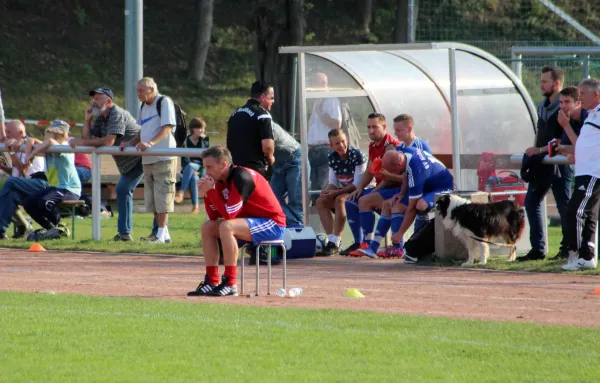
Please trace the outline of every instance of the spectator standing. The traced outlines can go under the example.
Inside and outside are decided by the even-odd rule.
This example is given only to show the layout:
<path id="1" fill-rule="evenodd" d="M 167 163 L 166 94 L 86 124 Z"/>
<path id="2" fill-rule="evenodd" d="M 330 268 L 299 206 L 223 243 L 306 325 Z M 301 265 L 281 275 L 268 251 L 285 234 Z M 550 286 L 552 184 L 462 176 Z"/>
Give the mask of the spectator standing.
<path id="1" fill-rule="evenodd" d="M 69 145 L 74 148 L 78 146 L 91 146 L 95 147 L 106 146 L 119 146 L 123 143 L 134 139 L 141 129 L 131 114 L 114 103 L 114 92 L 108 88 L 99 88 L 88 92 L 91 99 L 91 105 L 86 108 L 82 138 L 73 138 L 69 141 Z M 133 221 L 133 193 L 144 174 L 140 156 L 121 156 L 112 156 L 121 175 L 116 187 L 118 210 L 118 232 L 113 241 L 132 241 Z M 92 117 L 95 119 L 92 125 Z"/>
<path id="2" fill-rule="evenodd" d="M 579 138 L 575 141 L 575 186 L 572 198 L 569 203 L 567 218 L 567 240 L 569 255 L 567 264 L 561 268 L 566 271 L 574 271 L 588 269 L 595 269 L 597 265 L 595 243 L 596 244 L 598 212 L 600 204 L 600 162 L 597 155 L 600 142 L 600 81 L 593 79 L 585 79 L 580 84 L 579 88 L 582 108 L 589 111 L 589 115 L 584 122 Z"/>
<path id="3" fill-rule="evenodd" d="M 566 229 L 566 211 L 571 193 L 572 171 L 569 165 L 542 165 L 534 168 L 535 174 L 535 181 L 529 183 L 525 200 L 525 207 L 530 227 L 530 243 L 532 248 L 527 255 L 517 258 L 517 261 L 539 260 L 546 258 L 546 253 L 543 223 L 541 211 L 541 204 L 547 193 L 551 188 L 555 199 L 560 217 L 563 237 L 558 257 L 565 257 L 567 236 Z M 541 74 L 540 87 L 544 97 L 538 106 L 538 114 L 537 131 L 535 139 L 535 146 L 527 149 L 526 155 L 530 157 L 542 153 L 546 150 L 549 141 L 562 138 L 563 130 L 558 121 L 560 102 L 559 94 L 562 89 L 564 80 L 564 74 L 562 70 L 551 67 L 544 67 Z"/>
<path id="4" fill-rule="evenodd" d="M 558 119 L 559 123 L 564 130 L 559 147 L 557 149 L 558 153 L 568 156 L 574 154 L 574 147 L 584 122 L 588 116 L 588 111 L 582 108 L 581 109 L 580 93 L 578 88 L 574 87 L 568 87 L 560 91 L 560 109 Z M 547 147 L 545 152 L 547 152 Z"/>
<path id="5" fill-rule="evenodd" d="M 267 178 L 267 168 L 275 162 L 274 151 L 274 144 L 272 124 L 272 118 L 269 112 L 274 102 L 274 90 L 272 85 L 257 80 L 251 87 L 251 97 L 244 106 L 237 109 L 229 118 L 227 134 L 227 148 L 231 153 L 234 165 L 250 168 Z"/>
<path id="6" fill-rule="evenodd" d="M 184 198 L 185 191 L 189 189 L 192 205 L 192 213 L 196 214 L 199 212 L 198 199 L 198 190 L 197 183 L 199 179 L 199 175 L 203 176 L 205 171 L 203 167 L 201 157 L 181 157 L 181 172 L 182 172 L 180 188 L 175 197 L 175 203 L 182 203 Z M 205 121 L 198 117 L 191 120 L 188 128 L 190 132 L 183 144 L 183 148 L 190 148 L 205 149 L 211 146 L 209 138 L 205 133 L 206 124 Z"/>
<path id="7" fill-rule="evenodd" d="M 287 227 L 303 227 L 303 217 L 301 174 L 301 153 L 300 144 L 286 131 L 279 125 L 273 122 L 272 126 L 275 147 L 274 154 L 275 160 L 270 185 L 282 208 L 286 216 L 286 223 Z"/>

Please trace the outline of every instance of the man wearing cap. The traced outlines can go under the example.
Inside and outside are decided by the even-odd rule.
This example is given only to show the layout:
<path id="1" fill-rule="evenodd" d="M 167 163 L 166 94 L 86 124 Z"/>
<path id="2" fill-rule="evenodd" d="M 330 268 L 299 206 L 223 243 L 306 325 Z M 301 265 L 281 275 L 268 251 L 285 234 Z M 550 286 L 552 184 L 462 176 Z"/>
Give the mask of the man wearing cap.
<path id="1" fill-rule="evenodd" d="M 92 99 L 91 105 L 86 108 L 82 138 L 74 138 L 69 141 L 69 145 L 74 148 L 78 146 L 119 146 L 123 142 L 127 142 L 136 137 L 140 130 L 135 119 L 127 110 L 123 109 L 114 103 L 114 93 L 109 88 L 100 88 L 90 91 L 89 95 Z M 133 192 L 143 176 L 143 169 L 140 156 L 124 156 L 112 156 L 121 175 L 116 187 L 118 210 L 118 233 L 113 239 L 117 241 L 132 241 L 133 213 Z M 96 118 L 92 125 L 92 117 Z"/>

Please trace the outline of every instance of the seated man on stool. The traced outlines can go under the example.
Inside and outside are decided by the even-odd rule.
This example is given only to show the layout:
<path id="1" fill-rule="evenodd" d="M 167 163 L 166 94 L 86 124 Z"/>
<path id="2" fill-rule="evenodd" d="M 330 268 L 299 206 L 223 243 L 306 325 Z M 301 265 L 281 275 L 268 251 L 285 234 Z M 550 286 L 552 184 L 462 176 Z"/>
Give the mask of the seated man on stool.
<path id="1" fill-rule="evenodd" d="M 226 148 L 216 145 L 206 150 L 201 154 L 206 172 L 206 176 L 202 177 L 198 183 L 199 193 L 203 197 L 208 218 L 202 226 L 202 246 L 206 267 L 205 278 L 194 291 L 189 292 L 187 296 L 237 296 L 238 292 L 236 284 L 237 258 L 239 251 L 238 241 L 251 242 L 256 246 L 263 241 L 283 240 L 286 224 L 286 217 L 267 180 L 257 172 L 251 169 L 233 165 L 231 154 Z M 219 257 L 217 239 L 220 239 L 224 258 L 225 272 L 220 282 L 218 269 Z"/>

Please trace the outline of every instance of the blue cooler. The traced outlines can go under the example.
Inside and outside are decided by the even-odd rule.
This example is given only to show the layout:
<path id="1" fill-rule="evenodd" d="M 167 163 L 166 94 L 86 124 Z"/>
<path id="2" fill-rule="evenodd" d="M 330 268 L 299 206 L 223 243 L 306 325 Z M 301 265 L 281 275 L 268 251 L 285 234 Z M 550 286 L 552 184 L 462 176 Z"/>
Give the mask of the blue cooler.
<path id="1" fill-rule="evenodd" d="M 300 228 L 287 228 L 284 237 L 284 242 L 286 247 L 288 259 L 307 258 L 311 258 L 315 256 L 316 250 L 316 235 L 312 227 L 304 227 Z"/>

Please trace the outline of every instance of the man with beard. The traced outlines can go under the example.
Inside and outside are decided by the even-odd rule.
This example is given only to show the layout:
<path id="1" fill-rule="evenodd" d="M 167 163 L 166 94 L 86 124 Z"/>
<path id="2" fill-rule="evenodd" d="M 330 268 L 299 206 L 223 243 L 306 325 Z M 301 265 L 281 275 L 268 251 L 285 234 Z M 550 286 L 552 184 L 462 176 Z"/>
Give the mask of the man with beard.
<path id="1" fill-rule="evenodd" d="M 566 211 L 571 195 L 572 170 L 569 165 L 540 165 L 531 170 L 535 172 L 534 181 L 529 183 L 525 201 L 525 207 L 530 227 L 530 237 L 531 249 L 528 254 L 516 259 L 520 261 L 539 260 L 546 258 L 546 253 L 543 222 L 541 212 L 541 204 L 547 193 L 551 188 L 555 198 L 560 216 L 563 235 L 560 251 L 557 256 L 563 258 L 567 257 L 567 251 L 565 229 Z M 538 106 L 538 114 L 537 131 L 535 139 L 535 146 L 527 149 L 526 156 L 531 157 L 543 153 L 551 140 L 561 138 L 563 130 L 558 121 L 560 106 L 560 99 L 559 95 L 563 87 L 564 77 L 564 71 L 551 67 L 543 67 L 540 82 L 540 88 L 544 97 Z"/>
<path id="2" fill-rule="evenodd" d="M 136 137 L 140 130 L 135 119 L 131 114 L 114 103 L 114 94 L 112 90 L 107 88 L 99 88 L 88 92 L 93 101 L 90 106 L 86 108 L 82 138 L 74 138 L 69 141 L 69 145 L 74 148 L 78 146 L 120 146 L 121 142 L 127 142 Z M 143 169 L 140 156 L 122 156 L 113 156 L 113 157 L 121 175 L 116 187 L 118 210 L 118 233 L 112 240 L 119 241 L 132 241 L 133 212 L 133 192 L 143 176 Z M 92 125 L 93 116 L 95 120 Z"/>

